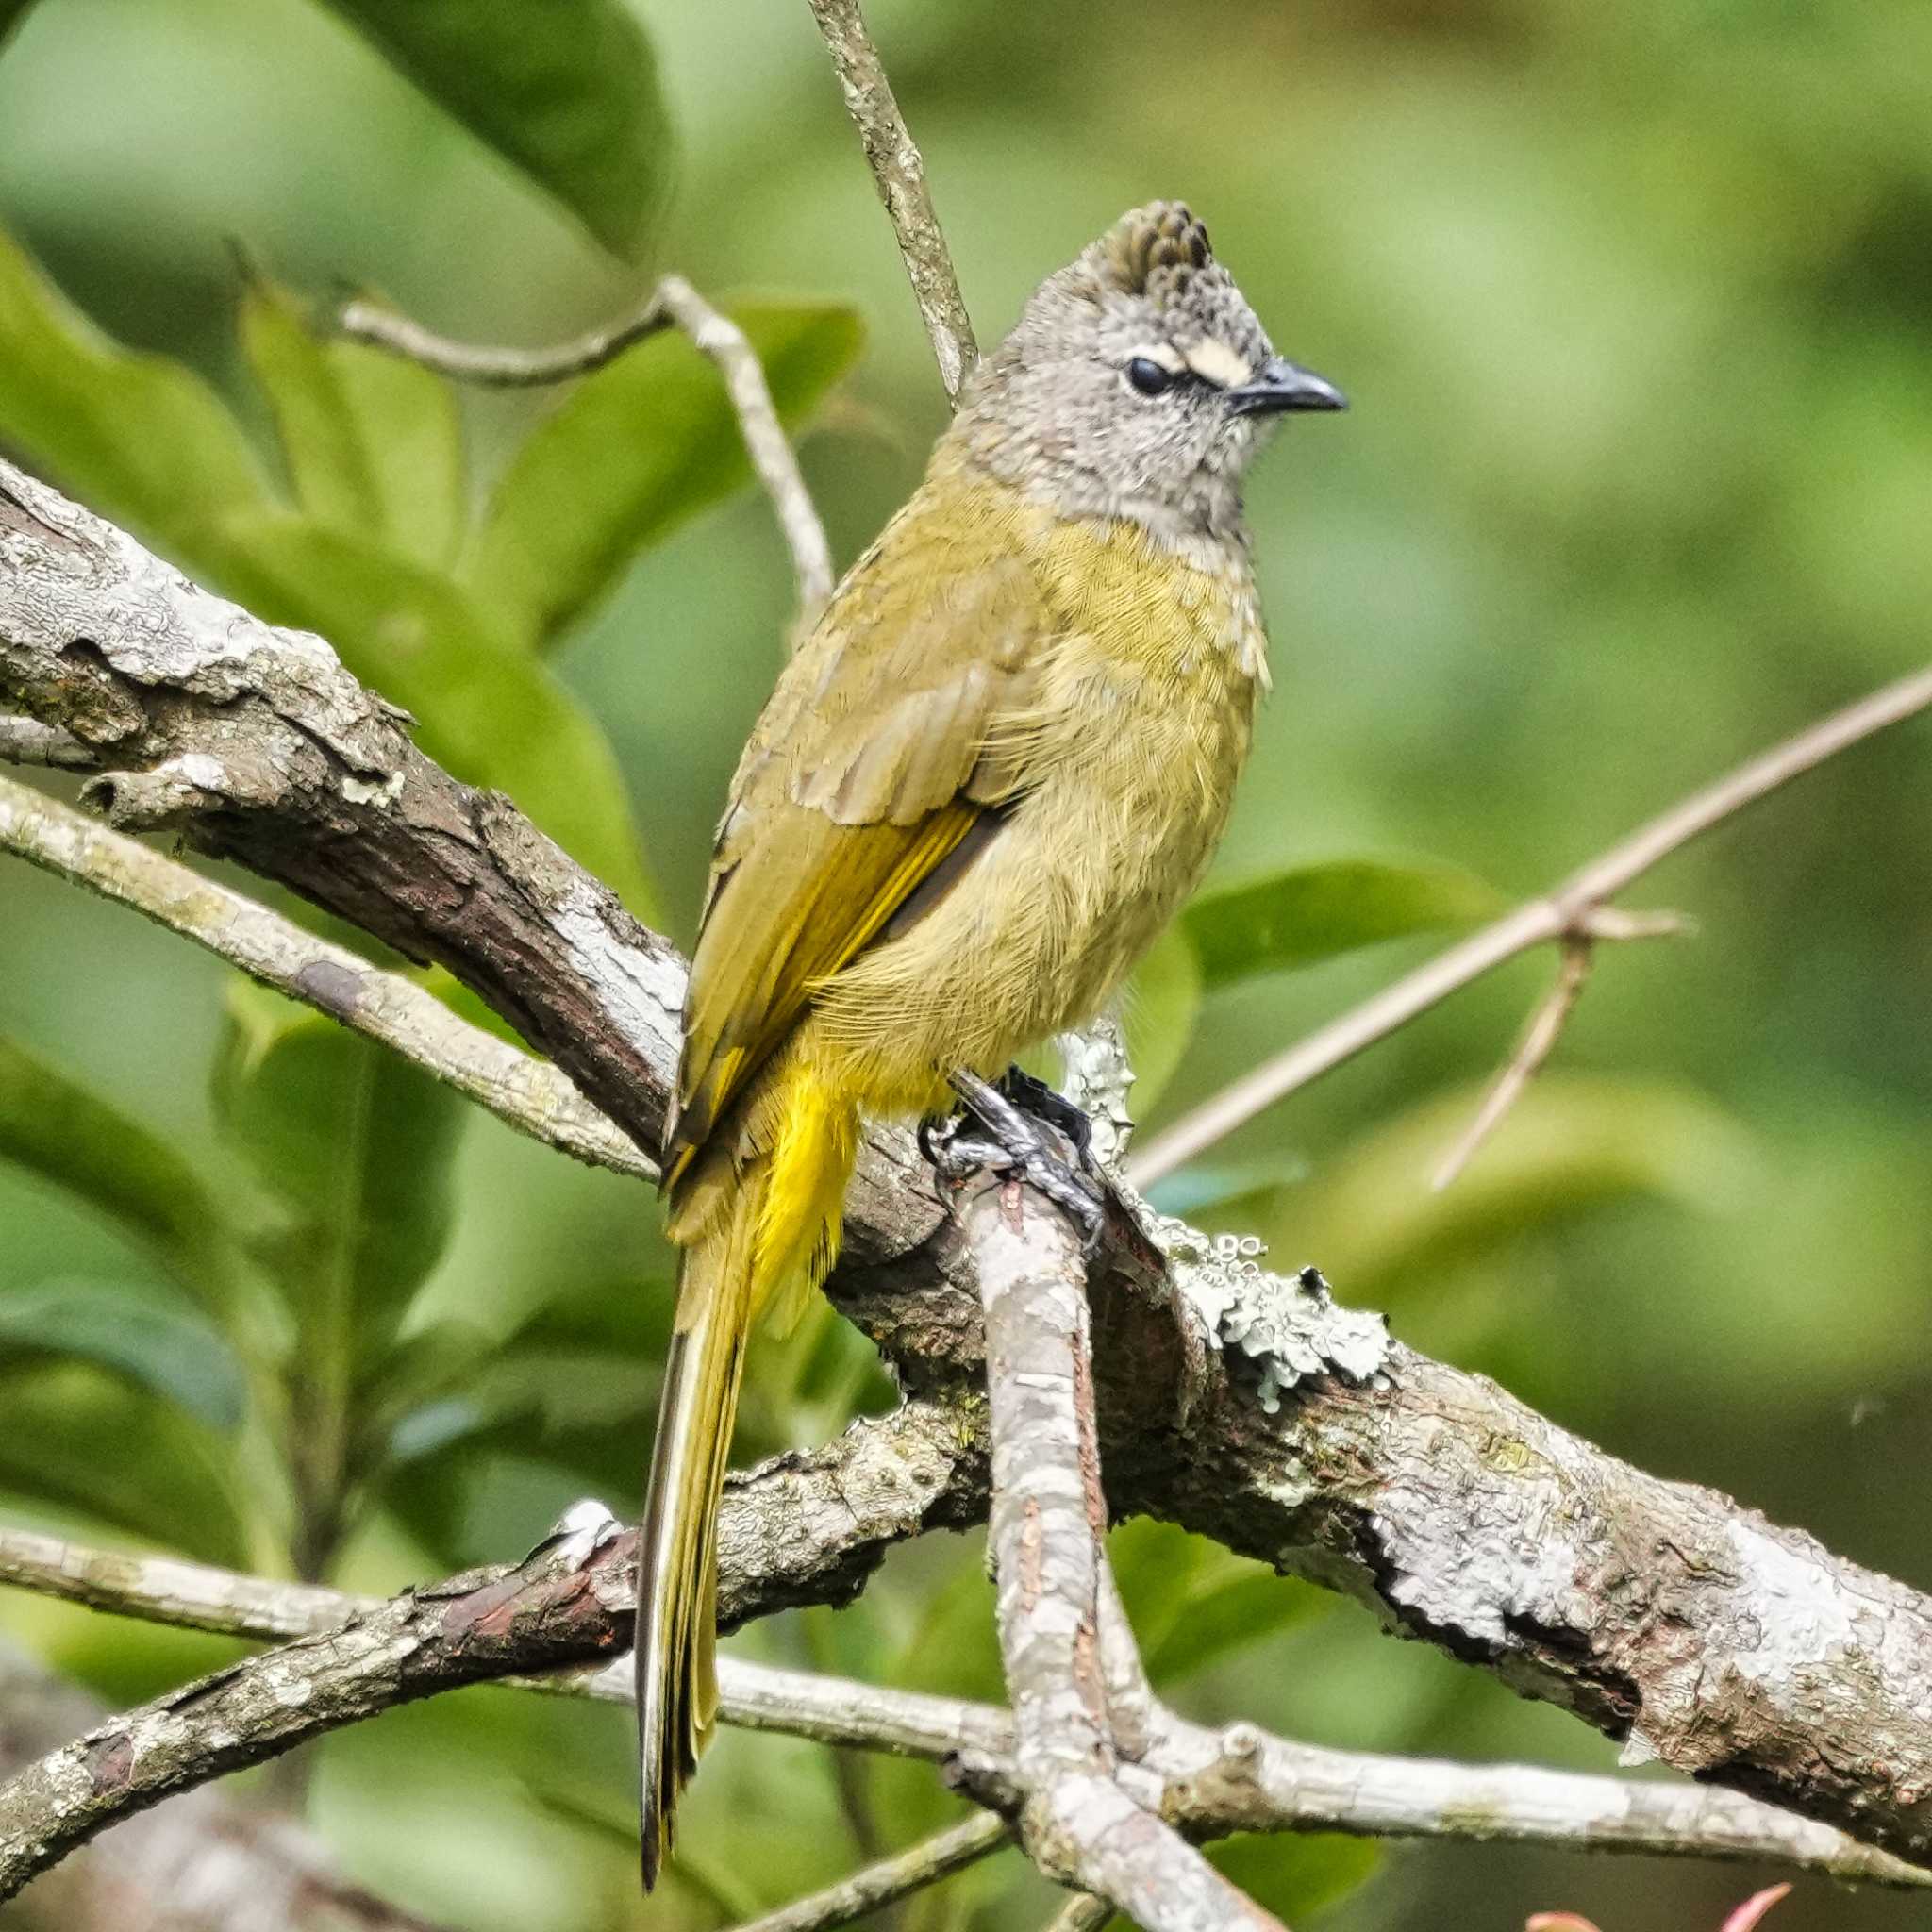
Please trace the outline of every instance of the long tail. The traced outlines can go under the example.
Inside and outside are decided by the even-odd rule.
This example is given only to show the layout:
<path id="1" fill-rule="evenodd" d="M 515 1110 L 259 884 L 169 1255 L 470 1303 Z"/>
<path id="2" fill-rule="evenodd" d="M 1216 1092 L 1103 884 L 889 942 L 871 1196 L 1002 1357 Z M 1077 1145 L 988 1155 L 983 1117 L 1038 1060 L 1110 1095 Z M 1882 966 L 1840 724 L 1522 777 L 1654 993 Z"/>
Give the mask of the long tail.
<path id="1" fill-rule="evenodd" d="M 835 1252 L 841 1207 L 856 1147 L 857 1117 L 851 1106 L 793 1061 L 776 1068 L 749 1104 L 742 1144 L 761 1149 L 741 1165 L 708 1149 L 675 1192 L 671 1234 L 682 1248 L 675 1331 L 667 1360 L 641 1539 L 636 1660 L 643 1883 L 651 1889 L 672 1846 L 674 1807 L 713 1729 L 718 1703 L 715 1660 L 717 1567 L 716 1523 L 750 1328 L 768 1308 L 781 1319 L 797 1308 L 828 1271 Z"/>

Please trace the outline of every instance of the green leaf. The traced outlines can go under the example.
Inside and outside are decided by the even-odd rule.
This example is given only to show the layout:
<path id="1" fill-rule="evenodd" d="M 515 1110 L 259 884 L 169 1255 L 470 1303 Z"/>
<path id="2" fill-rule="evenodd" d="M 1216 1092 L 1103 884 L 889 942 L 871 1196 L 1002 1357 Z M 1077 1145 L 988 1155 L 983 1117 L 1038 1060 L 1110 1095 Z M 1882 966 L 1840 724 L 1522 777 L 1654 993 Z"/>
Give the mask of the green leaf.
<path id="1" fill-rule="evenodd" d="M 387 1346 L 418 1289 L 446 1248 L 454 1219 L 452 1167 L 466 1112 L 462 1097 L 395 1055 L 268 990 L 239 978 L 230 983 L 228 1029 L 215 1072 L 215 1094 L 223 1130 L 276 1204 L 280 1224 L 269 1250 L 308 1333 L 327 1329 L 365 1361 Z"/>
<path id="2" fill-rule="evenodd" d="M 1281 1260 L 1314 1257 L 1352 1301 L 1375 1307 L 1525 1230 L 1563 1222 L 1612 1201 L 1643 1194 L 1710 1209 L 1735 1196 L 1751 1166 L 1749 1144 L 1730 1116 L 1681 1086 L 1638 1080 L 1543 1074 L 1531 1084 L 1458 1179 L 1439 1193 L 1429 1177 L 1472 1119 L 1485 1090 L 1474 1087 L 1437 1095 L 1366 1137 L 1304 1186 L 1285 1190 L 1277 1199 L 1271 1245 Z"/>
<path id="3" fill-rule="evenodd" d="M 317 522 L 340 529 L 377 536 L 381 527 L 381 510 L 369 455 L 338 377 L 292 296 L 275 285 L 257 278 L 244 291 L 240 314 L 240 337 L 245 356 L 271 406 L 296 504 Z"/>
<path id="4" fill-rule="evenodd" d="M 539 15 L 517 0 L 326 0 L 332 9 L 367 38 L 395 68 L 579 221 L 608 250 L 631 259 L 640 256 L 669 180 L 675 144 L 652 46 L 638 20 L 622 0 L 548 0 Z"/>
<path id="5" fill-rule="evenodd" d="M 1193 949 L 1179 927 L 1171 927 L 1158 938 L 1135 970 L 1125 989 L 1122 1008 L 1127 1051 L 1136 1077 L 1128 1106 L 1137 1116 L 1144 1117 L 1182 1060 L 1197 1020 L 1202 993 L 1202 982 Z"/>
<path id="6" fill-rule="evenodd" d="M 1495 891 L 1469 873 L 1446 866 L 1399 866 L 1373 860 L 1341 860 L 1293 868 L 1201 894 L 1185 909 L 1180 924 L 1198 958 L 1204 987 L 1210 991 L 1260 973 L 1307 967 L 1358 948 L 1410 934 L 1466 924 L 1499 911 L 1503 902 Z"/>
<path id="7" fill-rule="evenodd" d="M 43 1176 L 119 1224 L 147 1248 L 200 1306 L 218 1317 L 234 1311 L 243 1269 L 242 1236 L 225 1205 L 197 1167 L 151 1128 L 87 1091 L 65 1072 L 0 1036 L 0 1156 Z"/>
<path id="8" fill-rule="evenodd" d="M 322 350 L 345 407 L 359 434 L 373 479 L 378 512 L 377 526 L 395 549 L 425 563 L 447 569 L 454 562 L 465 534 L 469 506 L 469 485 L 460 413 L 453 388 L 444 378 L 405 358 L 357 341 L 330 341 Z"/>
<path id="9" fill-rule="evenodd" d="M 464 781 L 503 791 L 577 861 L 616 890 L 633 912 L 649 920 L 655 908 L 614 754 L 598 725 L 544 666 L 508 641 L 484 607 L 443 576 L 355 536 L 285 515 L 230 519 L 223 580 L 265 621 L 316 630 L 329 641 L 352 673 L 415 715 L 421 746 Z"/>
<path id="10" fill-rule="evenodd" d="M 263 506 L 270 500 L 262 471 L 239 425 L 208 386 L 191 372 L 160 357 L 130 354 L 111 342 L 59 293 L 14 241 L 0 232 L 0 440 L 105 517 L 129 527 L 192 565 L 204 561 L 213 526 L 226 514 Z"/>
<path id="11" fill-rule="evenodd" d="M 242 1421 L 247 1396 L 242 1370 L 219 1334 L 209 1324 L 122 1288 L 86 1280 L 66 1280 L 0 1296 L 0 1369 L 40 1357 L 87 1361 L 174 1404 L 214 1429 L 231 1432 Z"/>
<path id="12" fill-rule="evenodd" d="M 613 588 L 632 560 L 685 520 L 741 487 L 752 473 L 720 375 L 679 332 L 666 331 L 648 339 L 580 382 L 525 441 L 491 495 L 470 560 L 469 577 L 480 600 L 518 630 L 546 641 Z M 855 362 L 863 332 L 856 311 L 838 305 L 772 302 L 736 306 L 731 312 L 758 352 L 781 421 L 792 430 Z"/>
<path id="13" fill-rule="evenodd" d="M 1338 1834 L 1238 1835 L 1206 1848 L 1210 1862 L 1241 1890 L 1278 1917 L 1296 1924 L 1359 1889 L 1377 1871 L 1383 1857 L 1381 1846 L 1370 1840 Z"/>
<path id="14" fill-rule="evenodd" d="M 26 1501 L 54 1507 L 215 1563 L 245 1568 L 248 1541 L 230 1475 L 225 1440 L 171 1402 L 159 1400 L 86 1363 L 27 1361 L 0 1366 L 0 1408 L 7 1424 L 0 1432 L 0 1488 Z"/>
<path id="15" fill-rule="evenodd" d="M 340 531 L 383 540 L 395 551 L 432 565 L 447 565 L 461 540 L 467 488 L 458 410 L 449 383 L 429 370 L 365 344 L 319 337 L 301 305 L 286 289 L 258 278 L 245 291 L 239 320 L 242 343 L 255 375 L 268 397 L 297 504 L 315 522 Z"/>

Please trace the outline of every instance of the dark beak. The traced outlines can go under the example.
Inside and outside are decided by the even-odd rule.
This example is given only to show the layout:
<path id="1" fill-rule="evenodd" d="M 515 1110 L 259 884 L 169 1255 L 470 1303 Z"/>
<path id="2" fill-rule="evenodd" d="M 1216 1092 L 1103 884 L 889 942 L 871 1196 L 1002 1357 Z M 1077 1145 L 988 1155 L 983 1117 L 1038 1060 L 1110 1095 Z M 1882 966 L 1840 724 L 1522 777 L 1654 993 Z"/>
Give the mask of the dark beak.
<path id="1" fill-rule="evenodd" d="M 1225 402 L 1232 414 L 1242 415 L 1307 410 L 1339 410 L 1347 408 L 1346 397 L 1328 380 L 1287 359 L 1274 357 L 1264 367 L 1256 381 L 1225 391 Z"/>

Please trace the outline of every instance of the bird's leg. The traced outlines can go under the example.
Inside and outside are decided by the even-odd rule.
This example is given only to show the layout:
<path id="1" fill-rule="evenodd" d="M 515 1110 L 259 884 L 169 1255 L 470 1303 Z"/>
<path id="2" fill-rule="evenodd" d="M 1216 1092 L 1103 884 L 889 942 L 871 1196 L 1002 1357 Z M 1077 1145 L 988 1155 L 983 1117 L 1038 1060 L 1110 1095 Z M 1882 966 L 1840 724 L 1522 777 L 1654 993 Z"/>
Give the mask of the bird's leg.
<path id="1" fill-rule="evenodd" d="M 1071 1141 L 1082 1166 L 1091 1172 L 1092 1124 L 1085 1111 L 1043 1081 L 1011 1064 L 994 1088 L 1022 1111 L 1056 1128 Z"/>
<path id="2" fill-rule="evenodd" d="M 919 1135 L 921 1149 L 941 1177 L 958 1176 L 980 1167 L 1019 1176 L 1069 1215 L 1080 1229 L 1088 1253 L 1097 1247 L 1106 1221 L 1106 1196 L 1103 1188 L 1054 1146 L 1048 1135 L 1058 1131 L 1057 1124 L 1044 1124 L 994 1086 L 961 1069 L 948 1076 L 972 1123 L 942 1133 L 930 1123 L 923 1124 Z"/>

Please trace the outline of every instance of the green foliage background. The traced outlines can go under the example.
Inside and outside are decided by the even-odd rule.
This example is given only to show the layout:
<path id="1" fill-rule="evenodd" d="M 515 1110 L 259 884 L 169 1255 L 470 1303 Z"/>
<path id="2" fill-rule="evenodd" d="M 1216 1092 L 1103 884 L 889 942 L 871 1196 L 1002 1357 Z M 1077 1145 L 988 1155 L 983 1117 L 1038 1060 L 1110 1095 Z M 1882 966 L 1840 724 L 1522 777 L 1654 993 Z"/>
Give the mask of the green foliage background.
<path id="1" fill-rule="evenodd" d="M 1932 586 L 1932 15 L 1913 2 L 1401 0 L 1019 6 L 877 0 L 873 20 L 927 163 L 981 334 L 1124 207 L 1159 193 L 1191 197 L 1280 343 L 1351 391 L 1347 419 L 1289 425 L 1250 495 L 1278 686 L 1211 891 L 1144 979 L 1137 1023 L 1157 1123 L 1393 973 L 1497 896 L 1534 890 L 1705 776 L 1926 656 Z M 311 319 L 347 283 L 470 339 L 541 342 L 608 317 L 665 266 L 734 301 L 767 358 L 843 561 L 909 490 L 943 407 L 891 241 L 803 0 L 580 0 L 550 9 L 258 0 L 0 6 L 0 442 L 271 618 L 320 627 L 463 775 L 502 786 L 675 935 L 688 940 L 716 802 L 783 647 L 789 575 L 708 371 L 662 339 L 560 397 L 475 395 L 315 335 Z M 169 939 L 11 864 L 0 875 L 0 1506 L 18 1519 L 377 1589 L 524 1547 L 587 1489 L 625 1508 L 639 1487 L 667 1313 L 664 1254 L 646 1195 L 541 1152 Z M 1667 867 L 1646 896 L 1696 913 L 1702 937 L 1606 957 L 1552 1071 L 1461 1184 L 1436 1197 L 1424 1182 L 1550 967 L 1524 961 L 1259 1122 L 1165 1191 L 1391 1311 L 1397 1329 L 1658 1473 L 1715 1484 L 1924 1588 L 1932 1447 L 1932 779 L 1923 724 L 1862 748 Z M 628 1742 L 618 1716 L 479 1691 L 394 1715 L 313 1753 L 308 1805 L 349 1871 L 429 1916 L 485 1932 L 729 1923 L 954 1815 L 927 1772 L 727 1736 L 694 1790 L 677 1888 L 647 1915 L 632 1896 Z M 1320 1597 L 1150 1524 L 1123 1527 L 1116 1557 L 1157 1675 L 1183 1707 L 1354 1745 L 1608 1768 L 1610 1744 Z M 1490 1932 L 1563 1904 L 1619 1932 L 1714 1924 L 1752 1874 L 1518 1853 L 1268 1841 L 1231 1847 L 1231 1865 L 1298 1927 Z M 858 1607 L 789 1619 L 736 1640 L 756 1654 L 911 1686 L 991 1694 L 990 1593 L 973 1542 L 905 1549 Z M 824 1320 L 758 1357 L 740 1453 L 818 1440 L 887 1392 L 857 1339 Z M 110 1697 L 143 1695 L 224 1656 L 221 1646 L 9 1599 L 0 1620 Z M 1035 1924 L 1051 1900 L 1008 1854 L 899 1913 L 904 1932 Z M 1924 1906 L 1804 1884 L 1779 1918 L 1793 1930 L 1918 1924 Z"/>

